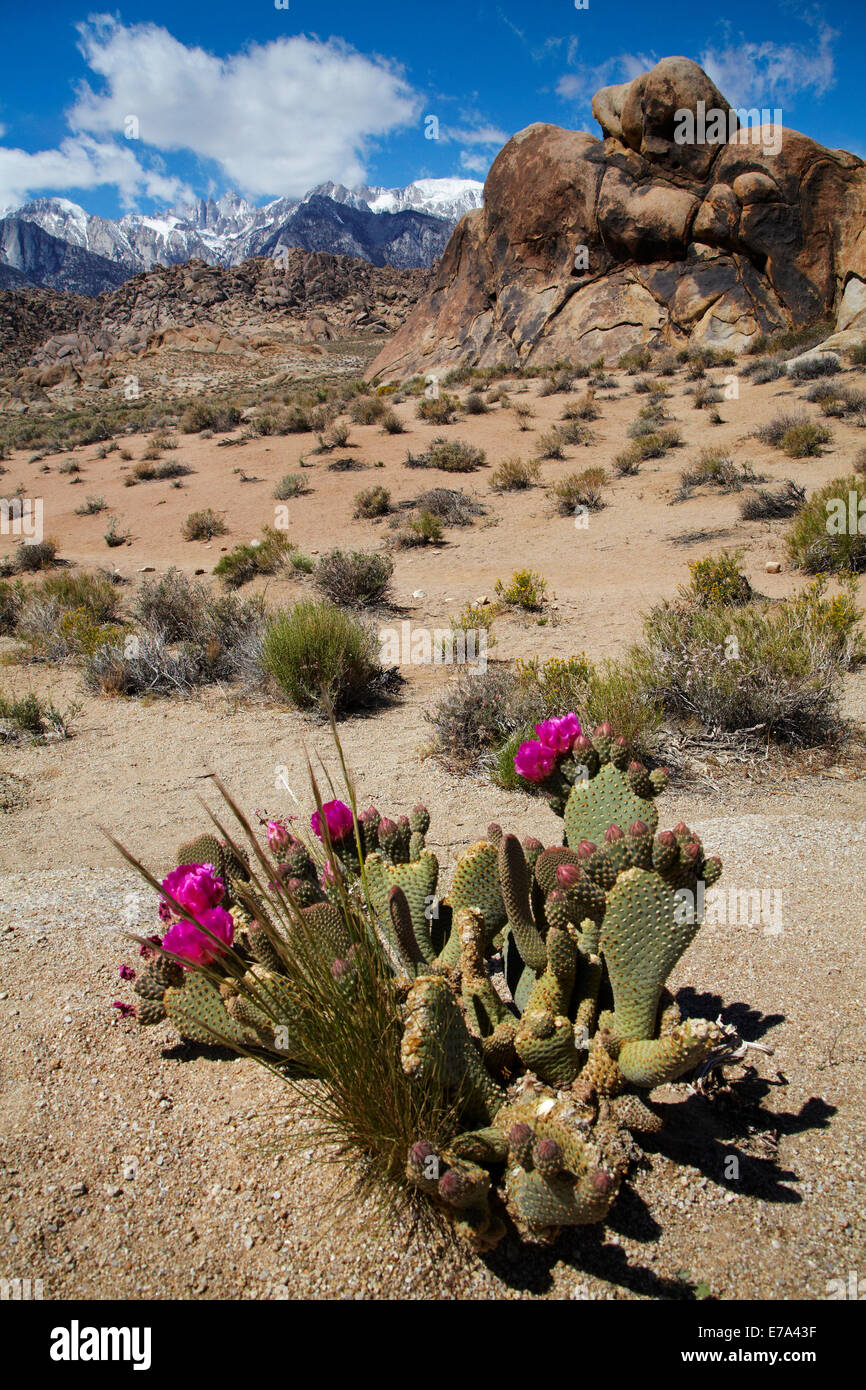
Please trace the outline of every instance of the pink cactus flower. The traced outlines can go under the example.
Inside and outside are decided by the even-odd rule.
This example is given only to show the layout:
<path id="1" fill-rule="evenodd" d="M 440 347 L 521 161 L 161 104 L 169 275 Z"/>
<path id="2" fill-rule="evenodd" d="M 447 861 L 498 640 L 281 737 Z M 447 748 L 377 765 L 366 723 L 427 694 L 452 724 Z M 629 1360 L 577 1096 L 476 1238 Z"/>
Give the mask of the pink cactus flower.
<path id="1" fill-rule="evenodd" d="M 521 744 L 514 758 L 515 771 L 526 780 L 535 783 L 543 782 L 552 771 L 556 763 L 556 754 L 554 750 L 539 742 L 532 740 Z"/>
<path id="2" fill-rule="evenodd" d="M 134 1006 L 123 1001 L 117 1000 L 112 1002 L 112 1008 L 116 1009 L 121 1017 L 125 1018 L 136 1016 L 136 1010 Z"/>
<path id="3" fill-rule="evenodd" d="M 214 866 L 210 864 L 180 866 L 169 874 L 162 882 L 162 889 L 192 916 L 198 918 L 199 914 L 216 907 L 221 903 L 225 892 L 225 883 L 216 874 Z"/>
<path id="4" fill-rule="evenodd" d="M 219 906 L 196 913 L 196 922 L 181 920 L 172 926 L 161 941 L 164 950 L 193 964 L 205 965 L 224 949 L 232 944 L 234 933 L 234 921 L 229 912 Z"/>
<path id="5" fill-rule="evenodd" d="M 345 803 L 339 800 L 333 800 L 323 804 L 323 810 L 331 843 L 337 843 L 353 833 L 354 820 L 351 808 Z M 311 828 L 318 838 L 322 839 L 321 822 L 320 814 L 317 810 L 311 817 Z"/>
<path id="6" fill-rule="evenodd" d="M 581 732 L 581 727 L 576 715 L 572 711 L 564 716 L 552 718 L 534 726 L 539 740 L 542 744 L 558 753 L 568 753 Z"/>
<path id="7" fill-rule="evenodd" d="M 271 819 L 267 821 L 266 831 L 268 844 L 272 851 L 277 852 L 288 844 L 291 838 L 287 827 L 284 821 Z"/>
<path id="8" fill-rule="evenodd" d="M 136 971 L 127 964 L 123 963 L 119 969 L 119 975 L 122 980 L 127 981 L 133 981 L 136 977 Z"/>

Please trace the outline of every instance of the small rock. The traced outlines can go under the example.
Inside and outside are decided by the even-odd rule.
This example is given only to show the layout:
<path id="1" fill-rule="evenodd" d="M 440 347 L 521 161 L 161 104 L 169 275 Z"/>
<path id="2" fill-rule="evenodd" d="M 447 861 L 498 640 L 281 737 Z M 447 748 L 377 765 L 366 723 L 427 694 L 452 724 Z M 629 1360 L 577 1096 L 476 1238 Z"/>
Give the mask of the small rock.
<path id="1" fill-rule="evenodd" d="M 767 561 L 765 567 L 765 572 L 771 574 L 780 573 L 782 568 L 780 561 Z"/>
<path id="2" fill-rule="evenodd" d="M 146 565 L 139 568 L 138 573 L 148 573 L 155 572 L 156 567 L 152 565 Z"/>
<path id="3" fill-rule="evenodd" d="M 413 591 L 412 596 L 413 598 L 418 599 L 422 598 L 426 596 L 426 591 L 420 589 Z"/>

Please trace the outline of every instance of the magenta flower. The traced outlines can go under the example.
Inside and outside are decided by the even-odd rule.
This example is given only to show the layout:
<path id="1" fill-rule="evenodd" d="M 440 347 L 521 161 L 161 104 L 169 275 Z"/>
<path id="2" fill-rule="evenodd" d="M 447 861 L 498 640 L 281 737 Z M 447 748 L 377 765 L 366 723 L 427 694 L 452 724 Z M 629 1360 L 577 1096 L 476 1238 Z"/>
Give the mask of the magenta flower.
<path id="1" fill-rule="evenodd" d="M 571 712 L 563 716 L 551 718 L 535 726 L 535 730 L 540 742 L 547 747 L 558 753 L 570 753 L 573 744 L 581 732 L 581 727 L 576 715 Z"/>
<path id="2" fill-rule="evenodd" d="M 194 964 L 203 965 L 208 963 L 223 949 L 232 944 L 234 932 L 234 921 L 229 912 L 220 907 L 214 907 L 197 913 L 196 922 L 185 920 L 178 921 L 171 927 L 162 940 L 162 946 L 164 950 Z"/>
<path id="3" fill-rule="evenodd" d="M 217 907 L 224 897 L 225 885 L 222 879 L 218 878 L 213 865 L 209 864 L 179 866 L 162 881 L 162 889 L 179 903 L 191 916 L 198 918 L 201 913 Z M 171 904 L 167 904 L 172 913 Z M 161 911 L 161 917 L 165 918 Z"/>
<path id="4" fill-rule="evenodd" d="M 139 955 L 145 959 L 150 960 L 157 954 L 152 948 L 161 946 L 161 937 L 158 935 L 151 935 L 146 938 L 146 941 L 139 946 Z M 167 904 L 161 899 L 160 906 L 160 917 L 163 917 L 162 909 L 167 908 Z M 171 919 L 169 913 L 162 919 L 167 921 Z"/>
<path id="5" fill-rule="evenodd" d="M 516 772 L 527 781 L 536 783 L 544 781 L 552 771 L 556 763 L 556 754 L 554 750 L 539 742 L 533 740 L 522 743 L 513 759 Z"/>
<path id="6" fill-rule="evenodd" d="M 351 808 L 340 800 L 333 800 L 322 805 L 329 836 L 332 843 L 336 843 L 344 839 L 353 832 L 354 820 Z M 311 828 L 318 838 L 322 839 L 320 814 L 317 810 L 311 817 Z"/>
<path id="7" fill-rule="evenodd" d="M 126 1018 L 136 1016 L 136 1010 L 134 1006 L 123 1001 L 117 1000 L 112 1002 L 112 1007 L 117 1010 L 121 1017 Z"/>
<path id="8" fill-rule="evenodd" d="M 125 963 L 120 966 L 119 971 L 120 978 L 125 981 L 133 981 L 136 977 L 136 973 L 134 969 Z"/>
<path id="9" fill-rule="evenodd" d="M 266 829 L 268 845 L 274 853 L 289 843 L 290 837 L 286 824 L 281 820 L 268 820 Z"/>

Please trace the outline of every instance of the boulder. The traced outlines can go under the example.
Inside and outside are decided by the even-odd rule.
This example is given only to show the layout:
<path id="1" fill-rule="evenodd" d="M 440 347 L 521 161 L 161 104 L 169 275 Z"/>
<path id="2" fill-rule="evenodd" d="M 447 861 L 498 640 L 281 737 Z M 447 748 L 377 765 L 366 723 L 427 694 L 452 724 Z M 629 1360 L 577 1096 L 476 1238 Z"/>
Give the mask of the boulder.
<path id="1" fill-rule="evenodd" d="M 836 315 L 836 334 L 822 346 L 843 348 L 863 339 L 866 325 L 866 165 L 856 155 L 824 148 L 795 130 L 744 124 L 704 71 L 689 59 L 671 56 L 628 83 L 601 89 L 592 104 L 603 138 L 540 123 L 515 134 L 496 157 L 485 184 L 484 207 L 465 216 L 454 231 L 426 293 L 371 366 L 372 377 L 391 380 L 458 367 L 544 363 L 562 357 L 584 362 L 647 341 L 680 346 L 691 339 L 743 351 L 762 334 Z"/>

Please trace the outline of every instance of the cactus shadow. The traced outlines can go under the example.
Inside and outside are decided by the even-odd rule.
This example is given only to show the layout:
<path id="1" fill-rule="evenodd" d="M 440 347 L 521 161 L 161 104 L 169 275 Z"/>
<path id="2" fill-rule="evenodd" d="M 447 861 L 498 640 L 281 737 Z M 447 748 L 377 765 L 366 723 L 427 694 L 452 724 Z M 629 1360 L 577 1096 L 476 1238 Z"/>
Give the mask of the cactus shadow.
<path id="1" fill-rule="evenodd" d="M 676 998 L 684 1017 L 715 1018 L 721 1017 L 724 1022 L 733 1026 L 744 1040 L 753 1042 L 763 1037 L 773 1028 L 785 1021 L 785 1014 L 764 1014 L 743 1001 L 725 1003 L 721 996 L 713 992 L 700 992 L 687 985 L 676 991 Z"/>
<path id="2" fill-rule="evenodd" d="M 161 1055 L 164 1060 L 186 1063 L 196 1060 L 206 1060 L 216 1062 L 221 1062 L 241 1060 L 241 1055 L 228 1046 L 216 1043 L 206 1044 L 182 1040 L 161 1049 Z"/>
<path id="3" fill-rule="evenodd" d="M 554 1287 L 554 1267 L 566 1265 L 577 1276 L 590 1276 L 648 1298 L 665 1300 L 694 1298 L 694 1293 L 681 1279 L 665 1277 L 645 1265 L 633 1263 L 619 1246 L 610 1243 L 607 1231 L 632 1235 L 639 1231 L 638 1239 L 654 1240 L 661 1230 L 640 1196 L 631 1189 L 623 1188 L 604 1226 L 588 1226 L 564 1231 L 551 1246 L 526 1247 L 512 1231 L 494 1250 L 480 1257 L 489 1270 L 504 1284 L 517 1291 L 543 1296 Z"/>

